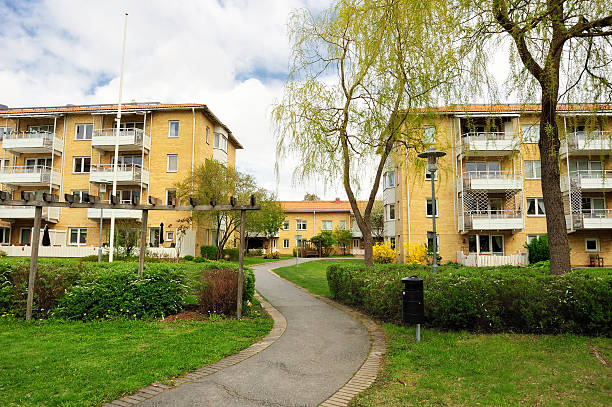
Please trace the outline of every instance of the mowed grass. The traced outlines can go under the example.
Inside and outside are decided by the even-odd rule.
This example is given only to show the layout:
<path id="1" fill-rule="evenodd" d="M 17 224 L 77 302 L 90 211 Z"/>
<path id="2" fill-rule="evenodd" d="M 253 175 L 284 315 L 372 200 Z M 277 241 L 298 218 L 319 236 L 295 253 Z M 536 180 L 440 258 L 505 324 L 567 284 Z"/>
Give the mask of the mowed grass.
<path id="1" fill-rule="evenodd" d="M 280 259 L 266 259 L 260 256 L 252 257 L 244 257 L 244 266 L 248 266 L 256 264 L 260 264 L 264 263 L 273 262 L 289 259 L 293 257 L 289 255 L 282 255 L 281 254 Z M 234 263 L 238 263 L 237 261 Z"/>
<path id="2" fill-rule="evenodd" d="M 386 324 L 384 328 L 388 338 L 388 351 L 384 371 L 372 387 L 351 402 L 351 407 L 388 406 L 573 406 L 612 406 L 612 370 L 610 364 L 612 353 L 612 340 L 605 338 L 592 338 L 569 335 L 548 336 L 509 334 L 481 335 L 462 332 L 444 332 L 428 329 L 422 331 L 422 342 L 415 343 L 415 329 Z"/>
<path id="3" fill-rule="evenodd" d="M 47 321 L 31 323 L 5 319 L 0 321 L 0 378 L 0 406 L 96 406 L 148 385 L 153 382 L 165 380 L 214 362 L 247 347 L 267 334 L 274 324 L 269 317 L 259 314 L 255 318 L 238 321 L 230 319 L 219 322 L 176 321 L 172 322 L 125 320 L 84 323 L 80 322 L 59 322 Z"/>
<path id="4" fill-rule="evenodd" d="M 340 260 L 327 260 L 307 262 L 296 265 L 274 269 L 277 274 L 286 279 L 309 290 L 312 293 L 328 297 L 332 296 L 327 282 L 326 270 L 328 265 L 340 263 L 350 263 L 363 264 L 363 259 L 344 259 Z"/>

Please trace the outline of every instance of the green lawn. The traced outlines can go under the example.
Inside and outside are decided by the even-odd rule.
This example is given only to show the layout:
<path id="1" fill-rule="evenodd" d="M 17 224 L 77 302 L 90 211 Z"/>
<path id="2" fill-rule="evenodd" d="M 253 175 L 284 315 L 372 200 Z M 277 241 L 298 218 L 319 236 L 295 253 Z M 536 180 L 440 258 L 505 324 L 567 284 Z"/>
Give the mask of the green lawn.
<path id="1" fill-rule="evenodd" d="M 255 318 L 238 321 L 229 319 L 221 322 L 211 322 L 179 321 L 167 323 L 130 320 L 93 322 L 89 323 L 75 322 L 64 323 L 49 321 L 30 323 L 0 318 L 0 379 L 0 406 L 95 406 L 155 382 L 176 376 L 214 362 L 247 347 L 268 333 L 273 324 L 271 319 L 261 314 Z"/>
<path id="2" fill-rule="evenodd" d="M 280 268 L 274 270 L 278 275 L 307 289 L 313 293 L 328 297 L 331 295 L 327 281 L 326 273 L 326 269 L 328 265 L 342 262 L 359 263 L 363 264 L 363 259 L 343 259 L 341 260 L 326 260 L 309 262 L 291 266 Z"/>
<path id="3" fill-rule="evenodd" d="M 533 335 L 503 334 L 487 335 L 462 332 L 443 332 L 431 329 L 422 330 L 422 342 L 415 343 L 415 329 L 388 324 L 384 326 L 389 341 L 385 367 L 378 380 L 371 388 L 350 403 L 354 407 L 387 406 L 515 406 L 612 406 L 612 340 L 608 338 L 593 338 L 570 335 Z M 275 270 L 279 275 L 318 294 L 330 296 L 326 278 L 326 267 L 335 261 L 317 261 Z M 608 364 L 604 365 L 596 356 L 596 354 Z"/>
<path id="4" fill-rule="evenodd" d="M 252 257 L 244 257 L 244 265 L 247 266 L 264 263 L 280 261 L 289 259 L 294 257 L 287 255 L 282 255 L 281 254 L 280 259 L 266 259 L 260 256 Z"/>

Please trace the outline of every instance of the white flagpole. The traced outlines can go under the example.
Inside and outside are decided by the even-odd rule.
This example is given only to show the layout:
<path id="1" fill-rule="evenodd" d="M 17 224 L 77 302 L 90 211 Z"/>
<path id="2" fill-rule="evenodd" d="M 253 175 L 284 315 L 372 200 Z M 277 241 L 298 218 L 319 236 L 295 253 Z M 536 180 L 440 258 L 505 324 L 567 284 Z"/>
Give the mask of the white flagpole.
<path id="1" fill-rule="evenodd" d="M 114 162 L 113 169 L 113 183 L 112 196 L 116 196 L 117 192 L 118 152 L 119 154 L 119 138 L 121 121 L 122 101 L 122 94 L 124 71 L 126 44 L 127 27 L 128 13 L 125 13 L 125 17 L 122 54 L 120 77 L 118 105 L 117 115 L 116 119 L 115 140 Z M 115 218 L 115 210 L 111 208 L 110 233 L 110 241 L 109 262 L 113 262 L 114 250 L 114 240 Z"/>

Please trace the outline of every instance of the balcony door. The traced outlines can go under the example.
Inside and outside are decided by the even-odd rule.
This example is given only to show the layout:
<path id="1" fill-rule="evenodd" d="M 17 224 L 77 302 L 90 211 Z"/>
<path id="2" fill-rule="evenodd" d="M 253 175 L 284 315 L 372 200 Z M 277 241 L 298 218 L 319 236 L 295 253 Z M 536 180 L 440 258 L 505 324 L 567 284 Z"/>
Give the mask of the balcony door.
<path id="1" fill-rule="evenodd" d="M 590 217 L 606 217 L 606 207 L 604 198 L 599 198 L 587 197 L 582 199 L 582 210 L 584 214 Z"/>
<path id="2" fill-rule="evenodd" d="M 136 165 L 142 167 L 142 155 L 123 155 L 118 157 L 118 165 L 120 169 L 125 170 L 131 170 L 132 165 Z M 111 156 L 111 164 L 114 165 L 114 156 Z"/>
<path id="3" fill-rule="evenodd" d="M 54 126 L 52 125 L 31 125 L 33 126 L 28 126 L 28 132 L 33 133 L 53 133 Z"/>
<path id="4" fill-rule="evenodd" d="M 601 176 L 602 172 L 602 161 L 575 160 L 571 160 L 569 164 L 570 164 L 570 173 L 580 175 L 578 176 L 593 178 L 597 176 Z"/>
<path id="5" fill-rule="evenodd" d="M 26 158 L 25 161 L 25 166 L 26 172 L 38 172 L 43 169 L 51 167 L 51 158 Z"/>
<path id="6" fill-rule="evenodd" d="M 468 177 L 476 178 L 489 177 L 489 176 L 498 177 L 501 173 L 501 166 L 500 162 L 492 161 L 488 162 L 482 161 L 467 161 L 465 164 L 465 170 Z"/>

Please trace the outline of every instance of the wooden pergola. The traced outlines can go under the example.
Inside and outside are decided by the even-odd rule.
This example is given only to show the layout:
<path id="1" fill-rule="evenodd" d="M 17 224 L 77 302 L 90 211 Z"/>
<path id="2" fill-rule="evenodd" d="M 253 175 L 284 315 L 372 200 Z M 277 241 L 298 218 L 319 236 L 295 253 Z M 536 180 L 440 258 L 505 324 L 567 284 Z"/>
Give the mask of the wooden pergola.
<path id="1" fill-rule="evenodd" d="M 239 263 L 237 303 L 237 319 L 242 317 L 242 303 L 244 272 L 245 225 L 246 211 L 262 209 L 256 202 L 255 197 L 251 196 L 249 205 L 238 205 L 235 197 L 230 198 L 230 205 L 218 205 L 212 200 L 209 205 L 200 205 L 198 199 L 190 198 L 189 206 L 167 205 L 162 205 L 160 198 L 150 197 L 148 204 L 142 205 L 134 199 L 131 204 L 121 204 L 118 196 L 110 196 L 110 203 L 102 203 L 97 196 L 85 194 L 81 196 L 68 194 L 64 195 L 65 201 L 60 202 L 58 196 L 47 192 L 42 192 L 42 200 L 35 200 L 35 195 L 30 192 L 21 192 L 21 200 L 13 200 L 6 191 L 0 191 L 0 206 L 22 206 L 35 207 L 33 231 L 31 245 L 31 254 L 26 311 L 26 320 L 30 320 L 32 316 L 33 297 L 37 272 L 42 211 L 42 207 L 87 208 L 93 208 L 110 210 L 115 209 L 142 210 L 140 237 L 140 245 L 138 274 L 142 275 L 144 264 L 146 248 L 145 244 L 148 215 L 150 210 L 169 211 L 241 211 L 239 254 Z"/>

